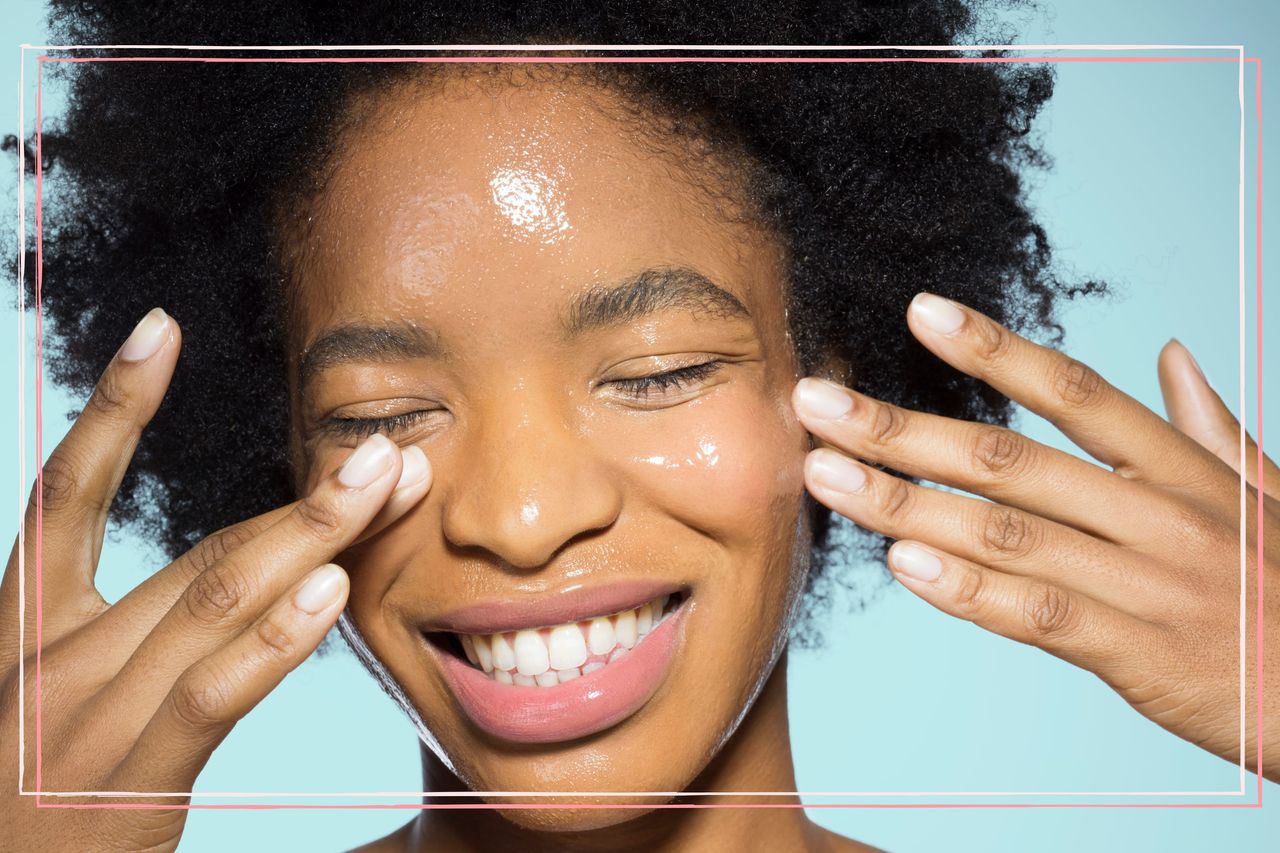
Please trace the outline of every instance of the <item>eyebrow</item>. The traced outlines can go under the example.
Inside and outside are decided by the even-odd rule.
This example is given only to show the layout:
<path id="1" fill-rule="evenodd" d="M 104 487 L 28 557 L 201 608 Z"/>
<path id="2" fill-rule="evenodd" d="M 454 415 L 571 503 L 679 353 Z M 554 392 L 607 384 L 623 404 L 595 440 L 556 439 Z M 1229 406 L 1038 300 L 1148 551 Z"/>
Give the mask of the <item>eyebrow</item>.
<path id="1" fill-rule="evenodd" d="M 750 312 L 738 298 L 697 271 L 680 265 L 648 269 L 614 284 L 592 286 L 574 298 L 567 313 L 562 318 L 562 326 L 566 337 L 574 337 L 591 330 L 623 325 L 664 310 L 682 309 L 691 311 L 697 316 L 718 319 L 750 319 Z"/>
<path id="2" fill-rule="evenodd" d="M 419 358 L 447 359 L 448 353 L 435 333 L 428 329 L 407 323 L 389 326 L 346 325 L 329 330 L 303 351 L 299 361 L 299 383 L 302 388 L 317 374 L 336 365 L 352 362 L 390 362 Z"/>
<path id="3" fill-rule="evenodd" d="M 624 325 L 662 311 L 687 310 L 699 318 L 724 319 L 751 319 L 751 313 L 738 298 L 697 271 L 683 266 L 666 266 L 646 269 L 617 282 L 593 285 L 576 295 L 559 319 L 564 338 L 571 339 L 592 331 Z M 416 324 L 403 323 L 388 326 L 346 325 L 325 332 L 301 354 L 299 361 L 299 383 L 302 388 L 318 373 L 340 364 L 354 362 L 391 362 L 420 358 L 447 360 L 450 353 L 433 330 Z"/>

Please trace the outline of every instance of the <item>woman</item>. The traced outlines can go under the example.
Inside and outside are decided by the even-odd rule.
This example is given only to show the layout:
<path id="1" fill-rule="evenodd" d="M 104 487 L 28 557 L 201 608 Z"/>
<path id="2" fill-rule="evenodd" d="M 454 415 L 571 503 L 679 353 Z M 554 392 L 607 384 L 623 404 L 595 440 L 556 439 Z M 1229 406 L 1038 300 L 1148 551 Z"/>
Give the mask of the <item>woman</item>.
<path id="1" fill-rule="evenodd" d="M 107 364 L 83 413 L 45 466 L 26 541 L 32 563 L 38 507 L 43 545 L 43 788 L 184 792 L 224 735 L 338 624 L 363 661 L 419 726 L 428 791 L 640 793 L 552 798 L 561 808 L 521 810 L 539 797 L 483 794 L 499 811 L 427 811 L 369 849 L 861 849 L 809 823 L 801 810 L 654 810 L 683 791 L 795 791 L 786 727 L 785 643 L 815 584 L 839 569 L 827 536 L 833 511 L 894 542 L 886 560 L 900 582 L 938 608 L 1091 669 L 1158 725 L 1236 761 L 1235 578 L 1239 497 L 1229 414 L 1176 343 L 1159 361 L 1172 425 L 1127 397 L 1086 366 L 1011 332 L 1051 330 L 1053 299 L 1071 289 L 1053 279 L 1046 239 L 1023 205 L 1017 171 L 1036 159 L 1025 129 L 1050 89 L 1044 71 L 988 66 L 704 66 L 463 63 L 300 65 L 99 64 L 76 69 L 66 126 L 48 152 L 66 183 L 47 227 L 44 304 L 60 331 L 55 373 L 73 386 Z M 119 4 L 59 18 L 72 41 L 184 43 L 657 42 L 952 43 L 966 31 L 966 6 L 858 11 L 816 3 L 793 14 L 657 7 L 638 12 L 413 9 L 350 21 L 284 8 L 267 25 L 190 16 L 156 22 Z M 27 847 L 171 849 L 181 836 L 185 811 L 30 811 L 29 800 L 5 801 Z M 148 522 L 176 560 L 110 608 L 92 588 L 93 567 L 116 489 L 122 516 Z M 1008 397 L 1047 417 L 1102 464 L 1086 463 L 1007 431 Z M 1273 517 L 1276 467 L 1246 497 Z M 958 486 L 992 502 L 925 488 L 908 477 Z M 16 549 L 0 604 L 17 607 Z M 1260 559 L 1275 574 L 1275 534 Z"/>

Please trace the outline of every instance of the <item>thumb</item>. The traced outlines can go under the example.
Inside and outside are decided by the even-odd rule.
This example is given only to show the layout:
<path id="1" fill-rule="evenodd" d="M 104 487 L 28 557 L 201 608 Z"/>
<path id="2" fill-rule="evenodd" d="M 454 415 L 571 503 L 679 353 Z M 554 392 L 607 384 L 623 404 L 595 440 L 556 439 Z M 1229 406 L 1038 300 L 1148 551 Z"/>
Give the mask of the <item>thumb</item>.
<path id="1" fill-rule="evenodd" d="M 1240 423 L 1209 384 L 1201 369 L 1187 348 L 1174 338 L 1162 348 L 1158 358 L 1158 376 L 1169 422 L 1239 472 L 1241 463 L 1240 444 Z M 1248 482 L 1257 488 L 1258 448 L 1252 437 L 1245 434 L 1245 474 Z M 1280 493 L 1280 470 L 1269 458 L 1263 457 L 1263 491 L 1273 495 Z"/>

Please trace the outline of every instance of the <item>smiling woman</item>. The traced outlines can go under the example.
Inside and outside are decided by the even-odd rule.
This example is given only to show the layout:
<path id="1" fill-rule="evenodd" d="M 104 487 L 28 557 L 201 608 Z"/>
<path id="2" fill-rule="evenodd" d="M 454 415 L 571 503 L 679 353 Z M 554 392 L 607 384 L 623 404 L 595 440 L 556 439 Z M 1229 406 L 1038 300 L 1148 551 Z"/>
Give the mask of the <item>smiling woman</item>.
<path id="1" fill-rule="evenodd" d="M 607 94 L 572 82 L 581 73 L 542 75 L 511 67 L 480 72 L 491 85 L 496 72 L 511 81 L 509 91 L 492 92 L 465 69 L 425 87 L 416 78 L 380 95 L 381 110 L 365 115 L 358 149 L 338 147 L 324 202 L 289 270 L 289 327 L 298 360 L 294 441 L 299 494 L 309 493 L 341 464 L 360 435 L 378 433 L 427 452 L 435 478 L 429 496 L 382 533 L 346 553 L 353 593 L 344 628 L 362 639 L 437 740 L 452 771 L 476 790 L 679 790 L 695 775 L 772 672 L 804 572 L 796 535 L 804 530 L 801 464 L 808 440 L 787 402 L 797 369 L 784 327 L 779 252 L 773 240 L 721 217 L 697 187 L 671 177 L 672 161 L 637 145 L 609 116 Z M 618 761 L 663 741 L 665 760 L 618 775 Z M 700 695 L 705 724 L 688 728 L 690 708 L 678 697 Z M 512 206 L 510 187 L 493 176 L 520 173 L 524 202 Z M 511 744 L 546 744 L 536 758 Z M 743 646 L 743 631 L 767 641 Z"/>
<path id="2" fill-rule="evenodd" d="M 471 793 L 497 811 L 427 811 L 369 849 L 860 849 L 785 808 L 744 812 L 655 809 L 692 792 L 796 791 L 788 736 L 785 653 L 793 634 L 809 641 L 822 588 L 844 568 L 829 536 L 833 511 L 877 535 L 900 582 L 937 607 L 1096 671 L 1140 711 L 1174 732 L 1232 759 L 1230 648 L 1205 650 L 1206 621 L 1233 619 L 1231 596 L 1202 578 L 1204 564 L 1227 573 L 1236 472 L 1205 446 L 1230 418 L 1177 345 L 1161 356 L 1174 426 L 1138 405 L 1085 366 L 1009 330 L 1051 334 L 1054 298 L 1074 290 L 1052 276 L 1047 240 L 1024 206 L 1019 171 L 1039 161 L 1027 128 L 1051 87 L 1044 67 L 887 65 L 622 63 L 602 51 L 556 50 L 530 64 L 493 52 L 444 50 L 425 63 L 86 63 L 67 70 L 72 105 L 62 130 L 46 139 L 58 181 L 47 218 L 44 306 L 55 323 L 54 375 L 93 395 L 44 471 L 41 503 L 47 614 L 42 625 L 45 741 L 69 745 L 43 762 L 45 789 L 186 792 L 224 735 L 337 625 L 354 651 L 419 728 L 427 791 Z M 68 42 L 263 43 L 764 41 L 951 43 L 969 32 L 969 5 L 939 4 L 809 4 L 784 22 L 758 11 L 674 4 L 638 11 L 412 5 L 352 20 L 284 3 L 262 33 L 198 10 L 152 19 L 149 4 L 57 5 Z M 91 810 L 42 819 L 41 842 L 171 850 L 184 829 L 183 800 L 161 797 L 158 815 L 104 818 Z M 93 571 L 111 500 L 121 520 L 140 522 L 176 559 L 111 607 L 93 590 Z M 1102 465 L 1053 451 L 1004 428 L 1014 398 L 1054 422 Z M 794 795 L 761 794 L 732 802 L 791 807 Z M 914 478 L 952 485 L 992 501 L 917 486 Z M 0 604 L 17 595 L 12 560 Z"/>

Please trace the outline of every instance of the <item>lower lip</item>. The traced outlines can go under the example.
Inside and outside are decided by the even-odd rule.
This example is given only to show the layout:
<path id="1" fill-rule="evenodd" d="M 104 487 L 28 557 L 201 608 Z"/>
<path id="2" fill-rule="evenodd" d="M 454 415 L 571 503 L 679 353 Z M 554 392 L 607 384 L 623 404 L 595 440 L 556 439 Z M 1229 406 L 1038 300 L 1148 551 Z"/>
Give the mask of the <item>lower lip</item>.
<path id="1" fill-rule="evenodd" d="M 577 679 L 551 687 L 526 687 L 501 684 L 452 654 L 436 653 L 442 660 L 445 677 L 469 718 L 481 729 L 494 737 L 520 743 L 547 743 L 568 741 L 601 732 L 635 714 L 657 690 L 675 653 L 678 625 L 685 611 L 682 605 L 617 661 Z"/>

